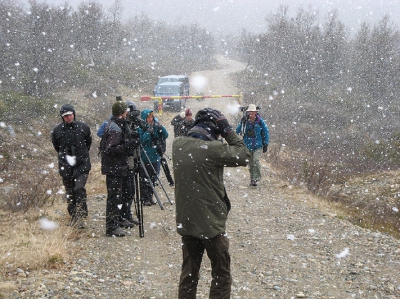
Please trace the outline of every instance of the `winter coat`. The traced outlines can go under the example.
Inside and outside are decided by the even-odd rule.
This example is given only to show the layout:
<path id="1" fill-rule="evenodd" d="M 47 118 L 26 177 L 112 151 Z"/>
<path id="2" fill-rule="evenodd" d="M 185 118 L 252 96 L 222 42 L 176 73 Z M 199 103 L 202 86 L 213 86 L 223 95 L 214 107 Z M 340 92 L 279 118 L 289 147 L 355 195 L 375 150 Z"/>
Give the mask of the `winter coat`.
<path id="1" fill-rule="evenodd" d="M 144 130 L 138 127 L 138 132 L 140 137 L 140 141 L 142 146 L 141 151 L 141 158 L 143 162 L 148 163 L 155 163 L 161 160 L 161 156 L 157 152 L 157 144 L 162 144 L 163 142 L 165 147 L 165 141 L 169 135 L 165 127 L 162 126 L 156 119 L 150 127 L 154 130 L 151 134 L 148 130 Z M 141 118 L 146 121 L 147 115 L 153 111 L 145 108 L 141 113 Z"/>
<path id="2" fill-rule="evenodd" d="M 269 131 L 267 126 L 262 118 L 257 114 L 255 121 L 251 123 L 250 119 L 244 120 L 238 125 L 236 129 L 236 133 L 242 135 L 243 133 L 243 139 L 248 149 L 252 152 L 266 145 L 268 145 L 269 141 Z"/>
<path id="3" fill-rule="evenodd" d="M 128 173 L 128 154 L 126 153 L 124 144 L 125 142 L 125 127 L 126 125 L 123 119 L 119 119 L 113 116 L 108 122 L 103 135 L 103 140 L 104 144 L 101 150 L 101 170 L 102 174 L 106 175 L 119 176 L 126 176 Z"/>
<path id="4" fill-rule="evenodd" d="M 233 130 L 226 138 L 227 144 L 217 140 L 213 141 L 206 141 L 201 139 L 190 137 L 179 137 L 174 140 L 172 146 L 172 152 L 175 186 L 176 215 L 177 231 L 180 235 L 188 235 L 203 239 L 211 238 L 226 231 L 226 224 L 228 213 L 230 209 L 230 203 L 223 182 L 223 171 L 225 166 L 229 167 L 246 166 L 250 157 L 250 153 L 242 140 Z"/>
<path id="5" fill-rule="evenodd" d="M 91 164 L 89 155 L 89 151 L 92 143 L 92 135 L 89 126 L 82 122 L 74 120 L 72 123 L 63 122 L 57 125 L 53 130 L 51 134 L 52 142 L 54 148 L 58 153 L 58 163 L 60 175 L 65 178 L 76 178 L 83 173 L 88 173 L 91 169 Z"/>
<path id="6" fill-rule="evenodd" d="M 184 119 L 184 118 L 179 115 L 177 115 L 172 119 L 171 124 L 172 126 L 173 124 L 174 130 L 174 137 L 182 136 L 183 135 L 179 135 L 179 128 L 181 124 Z"/>

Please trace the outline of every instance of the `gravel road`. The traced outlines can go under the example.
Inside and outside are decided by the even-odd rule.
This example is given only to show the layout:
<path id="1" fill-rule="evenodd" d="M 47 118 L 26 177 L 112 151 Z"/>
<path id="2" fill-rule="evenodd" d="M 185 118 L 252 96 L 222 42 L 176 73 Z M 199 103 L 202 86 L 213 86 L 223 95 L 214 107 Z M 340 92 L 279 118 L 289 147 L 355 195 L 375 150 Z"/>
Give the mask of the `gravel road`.
<path id="1" fill-rule="evenodd" d="M 263 179 L 258 187 L 248 187 L 249 176 L 246 168 L 227 168 L 225 172 L 225 183 L 232 207 L 227 226 L 231 249 L 233 282 L 231 299 L 282 298 L 400 298 L 400 241 L 389 236 L 360 228 L 338 218 L 333 210 L 308 193 L 279 180 L 265 162 L 263 169 Z M 130 230 L 126 238 L 111 238 L 105 236 L 105 195 L 91 195 L 88 203 L 90 212 L 87 229 L 80 232 L 75 240 L 71 241 L 77 253 L 74 260 L 59 269 L 39 271 L 29 273 L 22 271 L 10 281 L 17 289 L 10 293 L 10 298 L 176 298 L 181 259 L 180 238 L 175 229 L 174 206 L 170 205 L 161 188 L 156 188 L 166 209 L 162 210 L 157 206 L 144 207 L 145 225 L 145 238 L 140 238 L 136 227 Z M 205 93 L 225 94 L 238 92 L 230 85 L 228 74 L 241 68 L 242 64 L 219 57 L 224 69 L 199 73 L 209 78 Z M 207 257 L 203 263 L 197 298 L 208 298 L 208 289 L 210 281 L 210 267 Z M 207 106 L 224 110 L 226 102 L 210 99 L 209 102 L 195 102 L 190 105 L 193 110 Z M 165 113 L 160 119 L 168 127 L 173 114 Z M 173 190 L 162 177 L 163 185 L 173 201 Z"/>

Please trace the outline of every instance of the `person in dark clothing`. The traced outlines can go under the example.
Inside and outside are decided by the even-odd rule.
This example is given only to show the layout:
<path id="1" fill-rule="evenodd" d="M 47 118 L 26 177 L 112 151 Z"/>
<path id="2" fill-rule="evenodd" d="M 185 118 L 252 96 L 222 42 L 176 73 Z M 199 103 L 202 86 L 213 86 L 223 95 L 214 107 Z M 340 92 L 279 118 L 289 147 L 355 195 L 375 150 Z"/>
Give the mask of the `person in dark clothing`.
<path id="1" fill-rule="evenodd" d="M 112 107 L 112 116 L 105 128 L 101 143 L 101 171 L 106 177 L 107 192 L 106 217 L 106 235 L 111 236 L 122 237 L 126 236 L 126 232 L 119 227 L 133 227 L 134 223 L 129 223 L 129 211 L 126 212 L 125 219 L 120 216 L 125 213 L 120 211 L 131 205 L 128 201 L 133 200 L 123 192 L 128 192 L 129 184 L 129 157 L 139 145 L 139 140 L 134 138 L 129 138 L 129 130 L 128 125 L 125 119 L 128 113 L 126 102 L 116 100 Z"/>
<path id="2" fill-rule="evenodd" d="M 175 116 L 171 123 L 174 127 L 174 137 L 185 136 L 186 136 L 188 132 L 194 125 L 194 119 L 192 118 L 192 114 L 191 109 L 187 108 L 185 112 L 183 112 L 179 115 Z"/>
<path id="3" fill-rule="evenodd" d="M 55 127 L 51 133 L 52 144 L 58 155 L 58 159 L 59 173 L 61 177 L 66 191 L 68 204 L 67 207 L 68 212 L 71 217 L 70 226 L 75 226 L 79 228 L 84 228 L 85 226 L 83 219 L 88 216 L 88 210 L 86 200 L 87 195 L 85 187 L 91 167 L 89 152 L 92 142 L 92 137 L 90 128 L 84 123 L 76 120 L 76 115 L 74 107 L 69 104 L 64 104 L 59 111 L 63 121 Z"/>
<path id="4" fill-rule="evenodd" d="M 182 237 L 182 248 L 183 258 L 180 278 L 178 299 L 195 299 L 198 285 L 200 268 L 205 249 L 211 262 L 212 269 L 211 273 L 212 277 L 209 298 L 218 299 L 226 299 L 230 298 L 231 285 L 232 281 L 230 267 L 229 241 L 226 232 L 226 222 L 231 205 L 226 192 L 223 181 L 223 175 L 224 167 L 231 167 L 246 166 L 250 157 L 250 153 L 243 141 L 235 132 L 221 112 L 207 107 L 197 112 L 195 119 L 195 126 L 188 132 L 188 136 L 175 138 L 172 145 L 172 154 L 175 184 L 176 219 L 177 231 Z M 227 143 L 223 143 L 218 140 L 219 136 L 224 137 Z"/>
<path id="5" fill-rule="evenodd" d="M 140 141 L 142 146 L 141 151 L 141 159 L 145 168 L 145 169 L 141 166 L 139 170 L 140 178 L 140 197 L 146 207 L 157 203 L 153 198 L 153 194 L 154 192 L 151 183 L 154 187 L 157 177 L 162 153 L 165 152 L 165 141 L 168 137 L 168 133 L 165 127 L 160 124 L 154 117 L 153 111 L 149 109 L 144 109 L 141 113 L 141 118 L 147 122 L 148 126 L 146 130 L 139 128 L 138 130 L 140 137 Z"/>
<path id="6" fill-rule="evenodd" d="M 171 124 L 174 128 L 174 136 L 175 138 L 179 136 L 180 128 L 185 117 L 185 112 L 182 111 L 181 113 L 177 115 L 172 119 Z"/>
<path id="7" fill-rule="evenodd" d="M 135 188 L 134 179 L 135 171 L 139 170 L 135 170 L 134 159 L 133 155 L 128 155 L 128 174 L 126 178 L 123 183 L 123 204 L 120 210 L 120 216 L 118 220 L 119 226 L 126 228 L 131 228 L 139 224 L 138 220 L 133 216 L 131 207 L 134 199 L 135 193 Z M 139 138 L 136 131 L 129 125 L 124 127 L 126 132 L 127 138 L 125 139 L 130 139 Z M 113 116 L 112 116 L 107 120 L 102 123 L 97 132 L 97 136 L 101 138 L 103 137 L 105 131 L 109 121 Z M 136 109 L 136 105 L 130 100 L 126 100 L 125 102 L 128 108 L 127 110 Z"/>

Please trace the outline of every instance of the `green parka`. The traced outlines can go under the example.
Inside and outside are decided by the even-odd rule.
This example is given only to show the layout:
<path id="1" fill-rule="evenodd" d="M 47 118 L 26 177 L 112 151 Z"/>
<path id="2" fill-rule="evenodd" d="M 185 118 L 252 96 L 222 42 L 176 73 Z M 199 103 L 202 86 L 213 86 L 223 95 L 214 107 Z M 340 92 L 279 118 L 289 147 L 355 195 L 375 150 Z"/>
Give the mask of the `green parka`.
<path id="1" fill-rule="evenodd" d="M 177 232 L 181 235 L 189 235 L 202 239 L 206 239 L 214 237 L 226 231 L 226 221 L 230 207 L 230 203 L 223 182 L 223 171 L 225 166 L 229 167 L 246 166 L 250 157 L 250 153 L 243 141 L 233 130 L 226 138 L 227 144 L 217 140 L 213 141 L 207 141 L 191 137 L 179 137 L 174 140 L 172 146 L 172 154 L 175 184 L 176 219 L 177 227 Z"/>

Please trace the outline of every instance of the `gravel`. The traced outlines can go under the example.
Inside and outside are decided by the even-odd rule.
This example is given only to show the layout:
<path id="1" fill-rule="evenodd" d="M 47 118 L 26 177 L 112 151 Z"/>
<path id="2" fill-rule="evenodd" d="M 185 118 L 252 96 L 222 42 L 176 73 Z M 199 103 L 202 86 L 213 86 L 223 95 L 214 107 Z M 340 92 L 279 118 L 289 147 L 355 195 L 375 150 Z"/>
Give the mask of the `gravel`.
<path id="1" fill-rule="evenodd" d="M 253 298 L 400 298 L 400 242 L 390 236 L 360 228 L 338 218 L 329 207 L 319 204 L 315 198 L 303 191 L 287 185 L 274 177 L 273 173 L 264 166 L 264 179 L 258 187 L 248 187 L 248 171 L 244 168 L 227 169 L 225 176 L 226 185 L 232 204 L 228 225 L 231 249 L 233 282 L 231 299 Z M 157 189 L 165 209 L 161 210 L 158 206 L 145 207 L 145 237 L 140 239 L 137 227 L 129 230 L 129 236 L 122 238 L 106 237 L 104 225 L 105 195 L 90 197 L 88 225 L 71 244 L 76 252 L 75 259 L 60 268 L 27 273 L 18 268 L 12 280 L 16 289 L 10 294 L 11 298 L 176 298 L 181 259 L 180 238 L 176 232 L 174 218 L 174 206 L 170 204 L 161 189 Z M 197 298 L 207 298 L 210 279 L 210 265 L 206 257 L 203 262 Z M 173 200 L 173 189 L 164 182 L 169 195 Z"/>

